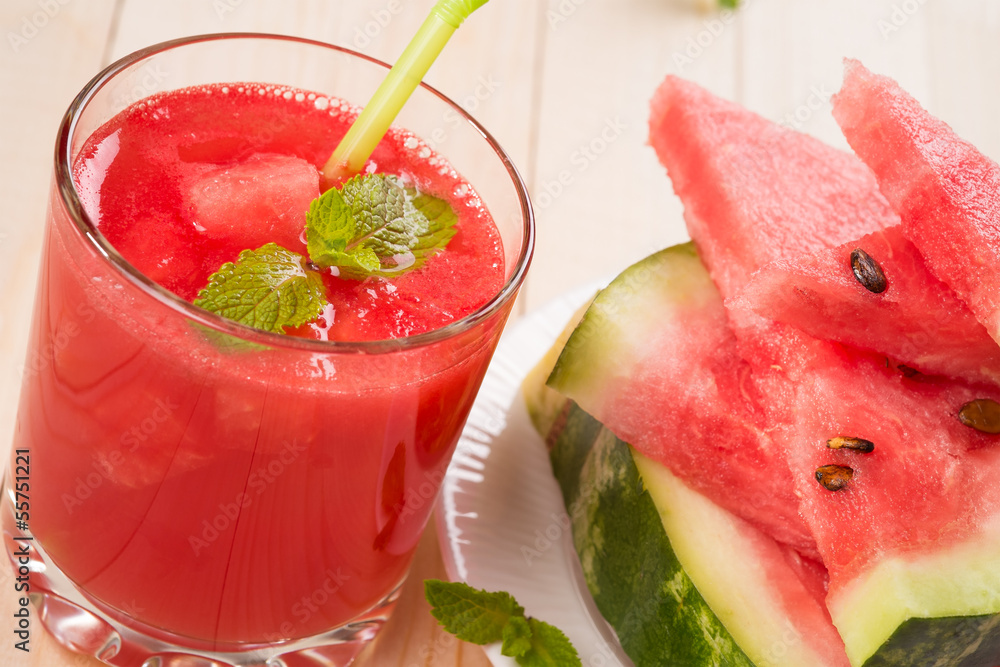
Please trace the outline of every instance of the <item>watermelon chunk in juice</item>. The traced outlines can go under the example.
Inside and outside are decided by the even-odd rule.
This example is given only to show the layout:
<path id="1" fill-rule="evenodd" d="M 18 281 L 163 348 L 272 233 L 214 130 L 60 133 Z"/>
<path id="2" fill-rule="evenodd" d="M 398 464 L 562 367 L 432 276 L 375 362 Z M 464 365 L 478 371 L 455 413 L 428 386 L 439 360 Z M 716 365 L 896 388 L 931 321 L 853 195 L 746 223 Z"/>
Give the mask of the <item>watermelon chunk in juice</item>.
<path id="1" fill-rule="evenodd" d="M 877 176 L 881 190 L 901 216 L 904 233 L 919 250 L 932 274 L 949 286 L 965 302 L 994 339 L 1000 340 L 1000 289 L 996 289 L 1000 268 L 1000 207 L 997 196 L 1000 191 L 1000 166 L 966 141 L 959 138 L 947 124 L 929 114 L 918 102 L 890 78 L 873 74 L 857 61 L 847 60 L 842 90 L 833 98 L 833 113 L 852 148 Z"/>
<path id="2" fill-rule="evenodd" d="M 302 239 L 310 202 L 319 196 L 319 175 L 315 166 L 297 157 L 277 154 L 255 154 L 235 164 L 213 168 L 194 177 L 185 184 L 187 191 L 183 195 L 182 214 L 196 230 L 211 238 L 223 239 L 253 250 L 271 241 L 295 252 L 304 253 L 306 246 Z"/>

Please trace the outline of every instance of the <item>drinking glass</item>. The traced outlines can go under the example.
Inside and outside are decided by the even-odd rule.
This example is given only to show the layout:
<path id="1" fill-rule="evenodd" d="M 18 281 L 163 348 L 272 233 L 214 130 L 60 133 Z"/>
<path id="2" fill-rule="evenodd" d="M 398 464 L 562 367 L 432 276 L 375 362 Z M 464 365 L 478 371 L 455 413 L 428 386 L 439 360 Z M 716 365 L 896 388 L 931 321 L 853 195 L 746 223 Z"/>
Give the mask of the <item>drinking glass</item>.
<path id="1" fill-rule="evenodd" d="M 96 76 L 73 101 L 59 129 L 42 262 L 3 511 L 5 543 L 15 569 L 30 573 L 30 599 L 44 625 L 63 645 L 113 664 L 198 667 L 212 665 L 346 665 L 385 622 L 402 583 L 458 438 L 527 267 L 533 243 L 533 219 L 525 188 L 510 160 L 485 129 L 455 104 L 428 86 L 420 86 L 397 120 L 471 183 L 498 227 L 505 253 L 504 286 L 474 313 L 441 328 L 405 338 L 367 342 L 326 342 L 260 332 L 204 311 L 170 293 L 136 270 L 108 243 L 84 208 L 72 167 L 87 137 L 117 113 L 153 93 L 222 82 L 265 82 L 302 89 L 363 106 L 386 74 L 388 65 L 335 46 L 296 38 L 251 34 L 198 36 L 160 44 L 125 57 Z"/>

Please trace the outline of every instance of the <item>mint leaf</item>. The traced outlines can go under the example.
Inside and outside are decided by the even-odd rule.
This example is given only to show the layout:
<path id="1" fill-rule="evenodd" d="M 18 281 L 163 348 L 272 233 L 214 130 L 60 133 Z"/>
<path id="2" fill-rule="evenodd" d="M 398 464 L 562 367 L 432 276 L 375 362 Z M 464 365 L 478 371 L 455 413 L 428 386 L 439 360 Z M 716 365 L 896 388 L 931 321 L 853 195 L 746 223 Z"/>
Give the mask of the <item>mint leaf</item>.
<path id="1" fill-rule="evenodd" d="M 510 657 L 519 657 L 531 650 L 532 646 L 531 638 L 532 631 L 527 619 L 522 616 L 515 616 L 510 618 L 508 622 L 504 627 L 502 633 L 502 643 L 501 654 Z"/>
<path id="2" fill-rule="evenodd" d="M 525 667 L 582 667 L 582 663 L 575 649 L 572 644 L 563 632 L 554 626 L 534 618 L 529 618 L 528 623 L 531 630 L 531 649 L 524 654 L 516 658 L 517 663 Z"/>
<path id="3" fill-rule="evenodd" d="M 580 658 L 569 639 L 558 628 L 539 620 L 525 616 L 524 610 L 509 593 L 477 590 L 460 581 L 451 583 L 438 580 L 425 580 L 425 595 L 432 608 L 431 613 L 448 631 L 462 640 L 477 644 L 487 644 L 502 641 L 501 654 L 515 658 L 517 663 L 526 667 L 583 667 Z"/>
<path id="4" fill-rule="evenodd" d="M 418 268 L 431 256 L 443 249 L 455 234 L 456 215 L 447 202 L 403 187 L 395 177 L 382 174 L 368 174 L 353 177 L 337 189 L 328 190 L 311 204 L 307 217 L 306 231 L 308 252 L 312 261 L 321 267 L 337 267 L 343 277 L 361 279 L 373 275 L 388 275 Z"/>
<path id="5" fill-rule="evenodd" d="M 322 279 L 318 273 L 305 268 L 305 258 L 274 243 L 269 243 L 256 250 L 243 250 L 235 263 L 226 263 L 210 277 L 208 285 L 200 291 L 193 304 L 232 320 L 268 332 L 284 333 L 284 326 L 298 326 L 318 317 L 327 305 Z"/>
<path id="6" fill-rule="evenodd" d="M 502 641 L 504 628 L 512 617 L 523 617 L 524 611 L 508 593 L 492 593 L 475 589 L 461 582 L 446 582 L 438 580 L 425 580 L 425 595 L 432 608 L 431 613 L 442 625 L 446 630 L 460 639 L 477 644 L 485 644 Z"/>

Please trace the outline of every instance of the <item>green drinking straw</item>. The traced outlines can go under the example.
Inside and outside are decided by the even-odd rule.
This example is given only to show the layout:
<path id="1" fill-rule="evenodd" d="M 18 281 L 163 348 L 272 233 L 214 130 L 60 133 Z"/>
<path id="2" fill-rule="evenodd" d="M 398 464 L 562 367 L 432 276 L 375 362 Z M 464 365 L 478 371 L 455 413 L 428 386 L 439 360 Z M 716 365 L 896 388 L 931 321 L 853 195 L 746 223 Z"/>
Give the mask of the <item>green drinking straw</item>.
<path id="1" fill-rule="evenodd" d="M 367 105 L 347 133 L 323 168 L 324 177 L 331 180 L 350 176 L 360 171 L 391 124 L 455 31 L 472 12 L 485 4 L 488 0 L 438 0 L 427 18 Z"/>

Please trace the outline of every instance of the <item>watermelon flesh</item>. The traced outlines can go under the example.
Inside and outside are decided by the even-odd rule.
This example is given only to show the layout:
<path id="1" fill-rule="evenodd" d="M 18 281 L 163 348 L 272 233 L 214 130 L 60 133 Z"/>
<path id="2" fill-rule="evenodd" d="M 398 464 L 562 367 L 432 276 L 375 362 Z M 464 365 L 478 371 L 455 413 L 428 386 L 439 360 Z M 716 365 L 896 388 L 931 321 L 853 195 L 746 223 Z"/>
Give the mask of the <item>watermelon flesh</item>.
<path id="1" fill-rule="evenodd" d="M 1000 613 L 1000 484 L 1000 455 L 995 436 L 980 433 L 959 423 L 956 412 L 968 401 L 981 398 L 1000 399 L 1000 393 L 941 378 L 906 378 L 877 358 L 835 354 L 805 376 L 788 411 L 795 416 L 794 425 L 777 428 L 774 439 L 788 454 L 788 463 L 801 498 L 800 511 L 811 529 L 830 577 L 826 602 L 854 665 L 862 665 L 908 619 Z M 814 480 L 817 468 L 831 464 L 851 467 L 854 476 L 845 490 L 830 492 Z M 866 454 L 827 448 L 827 439 L 839 436 L 861 437 L 876 444 L 873 452 Z M 970 662 L 993 667 L 993 662 Z"/>
<path id="2" fill-rule="evenodd" d="M 899 223 L 898 217 L 881 194 L 873 175 L 856 156 L 833 148 L 812 137 L 778 125 L 734 103 L 719 98 L 691 82 L 669 75 L 655 93 L 651 104 L 650 141 L 683 203 L 687 229 L 724 300 L 736 298 L 756 271 L 776 259 L 831 248 L 870 232 Z M 787 380 L 806 349 L 821 356 L 824 345 L 788 326 L 764 318 L 748 309 L 730 305 L 727 312 L 739 345 L 740 354 L 757 370 L 755 381 L 762 393 L 774 397 L 788 394 Z M 795 359 L 786 358 L 788 350 L 796 350 Z M 773 368 L 785 369 L 775 375 Z"/>
<path id="3" fill-rule="evenodd" d="M 751 299 L 739 296 L 754 274 L 776 260 L 792 261 L 820 251 L 836 256 L 842 245 L 889 227 L 889 246 L 900 245 L 899 265 L 919 258 L 891 228 L 901 220 L 880 193 L 872 173 L 857 159 L 770 124 L 691 85 L 668 78 L 652 102 L 651 141 L 683 202 L 688 229 L 724 298 L 741 355 L 750 363 L 749 394 L 760 398 L 776 459 L 789 467 L 798 510 L 811 532 L 830 577 L 827 602 L 853 665 L 862 665 L 913 618 L 1000 613 L 1000 497 L 988 484 L 1000 471 L 990 438 L 959 424 L 957 412 L 971 398 L 999 398 L 994 390 L 975 389 L 951 378 L 909 378 L 886 365 L 884 356 L 839 343 L 827 342 L 762 316 Z M 932 350 L 940 369 L 964 364 L 970 375 L 984 372 L 973 363 L 977 352 L 996 354 L 954 297 L 924 272 L 893 281 L 902 294 L 931 287 L 922 300 L 936 308 L 931 315 L 956 315 L 938 326 L 940 336 L 976 342 L 977 347 L 953 361 L 940 349 Z M 847 490 L 832 493 L 818 484 L 814 475 L 819 466 L 849 463 L 855 472 Z M 873 454 L 828 450 L 826 441 L 837 436 L 863 437 L 877 443 Z M 624 412 L 619 406 L 596 415 L 614 431 Z M 902 230 L 927 259 L 932 274 L 943 280 L 908 227 L 904 209 Z M 908 330 L 902 318 L 896 324 L 904 334 L 900 347 L 924 329 Z M 662 455 L 668 464 L 678 454 L 667 444 Z M 868 137 L 884 154 L 885 137 Z M 912 303 L 911 324 L 921 313 Z M 643 376 L 656 374 L 653 368 L 642 368 Z"/>
<path id="4" fill-rule="evenodd" d="M 728 325 L 722 300 L 690 245 L 667 249 L 640 262 L 598 295 L 580 326 L 573 332 L 547 383 L 573 400 L 643 454 L 668 466 L 672 472 L 695 489 L 726 509 L 811 558 L 819 558 L 813 539 L 797 510 L 798 502 L 788 469 L 770 442 L 759 397 L 750 379 L 750 367 L 737 353 L 736 340 Z M 608 331 L 614 331 L 615 348 L 607 349 Z M 627 329 L 617 329 L 619 321 L 629 323 Z"/>
<path id="5" fill-rule="evenodd" d="M 969 143 L 957 137 L 948 125 L 930 115 L 891 79 L 873 74 L 857 61 L 848 60 L 842 89 L 833 99 L 833 113 L 852 148 L 877 176 L 882 192 L 900 214 L 905 235 L 916 245 L 932 274 L 955 290 L 995 340 L 1000 340 L 1000 202 L 1000 167 Z"/>
<path id="6" fill-rule="evenodd" d="M 847 667 L 846 653 L 825 606 L 826 572 L 822 564 L 774 537 L 801 523 L 794 509 L 798 499 L 782 493 L 793 485 L 787 477 L 777 484 L 782 464 L 768 455 L 773 450 L 738 381 L 743 374 L 719 294 L 689 245 L 666 249 L 629 268 L 598 295 L 562 349 L 548 382 L 648 446 L 664 435 L 661 420 L 669 422 L 669 439 L 684 455 L 668 456 L 669 467 L 640 454 L 570 401 L 554 402 L 530 385 L 524 389 L 531 415 L 550 445 L 554 471 L 563 491 L 584 575 L 600 609 L 637 665 L 733 666 Z M 653 388 L 638 395 L 618 392 L 636 377 Z M 726 508 L 707 497 L 723 498 Z"/>
<path id="7" fill-rule="evenodd" d="M 856 156 L 830 147 L 814 138 L 776 124 L 735 104 L 717 97 L 693 83 L 669 75 L 653 96 L 649 139 L 684 205 L 684 215 L 690 235 L 724 299 L 735 297 L 755 271 L 771 261 L 793 254 L 804 254 L 836 246 L 871 232 L 898 223 L 898 216 L 880 194 L 874 176 Z"/>
<path id="8" fill-rule="evenodd" d="M 922 257 L 897 224 L 835 248 L 821 250 L 811 255 L 783 258 L 770 263 L 756 273 L 732 306 L 749 309 L 763 317 L 793 326 L 814 337 L 834 341 L 885 355 L 902 367 L 904 374 L 921 373 L 963 378 L 972 382 L 1000 383 L 1000 347 L 949 287 L 933 276 L 927 269 Z M 859 247 L 878 262 L 886 278 L 887 288 L 883 293 L 874 293 L 862 286 L 852 271 L 851 254 Z"/>
<path id="9" fill-rule="evenodd" d="M 303 236 L 306 221 L 304 213 L 319 194 L 319 174 L 315 166 L 300 158 L 274 154 L 256 154 L 241 162 L 221 167 L 213 166 L 194 177 L 187 183 L 184 195 L 184 209 L 192 225 L 207 237 L 225 239 L 252 250 L 272 241 L 295 252 L 306 252 Z"/>

